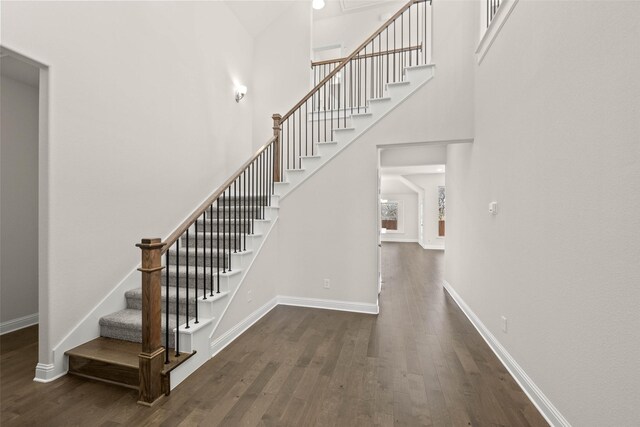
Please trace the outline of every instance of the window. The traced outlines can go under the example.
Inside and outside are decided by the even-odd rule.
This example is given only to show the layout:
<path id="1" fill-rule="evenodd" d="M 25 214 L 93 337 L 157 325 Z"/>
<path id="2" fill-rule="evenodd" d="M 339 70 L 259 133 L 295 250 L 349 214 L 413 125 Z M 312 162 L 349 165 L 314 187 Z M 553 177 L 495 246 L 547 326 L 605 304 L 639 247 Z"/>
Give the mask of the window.
<path id="1" fill-rule="evenodd" d="M 438 237 L 445 237 L 445 228 L 446 204 L 445 186 L 438 186 Z"/>
<path id="2" fill-rule="evenodd" d="M 399 232 L 400 230 L 399 224 L 400 212 L 400 201 L 381 201 L 381 227 L 383 230 L 383 232 Z"/>

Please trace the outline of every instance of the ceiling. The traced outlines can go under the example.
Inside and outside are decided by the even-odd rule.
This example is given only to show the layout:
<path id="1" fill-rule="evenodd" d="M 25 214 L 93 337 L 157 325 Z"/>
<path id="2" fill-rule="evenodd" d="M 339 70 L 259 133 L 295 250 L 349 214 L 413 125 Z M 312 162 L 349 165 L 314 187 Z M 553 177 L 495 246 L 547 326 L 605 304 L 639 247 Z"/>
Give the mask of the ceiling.
<path id="1" fill-rule="evenodd" d="M 0 71 L 3 76 L 7 77 L 33 87 L 38 87 L 39 83 L 39 69 L 36 67 L 7 54 L 3 53 L 0 59 Z"/>
<path id="2" fill-rule="evenodd" d="M 313 10 L 313 20 L 320 20 L 351 13 L 355 13 L 367 10 L 379 8 L 389 8 L 393 5 L 393 9 L 399 9 L 407 0 L 325 0 L 326 4 L 324 8 L 320 10 Z"/>
<path id="3" fill-rule="evenodd" d="M 385 177 L 388 176 L 404 176 L 409 175 L 424 174 L 445 173 L 446 167 L 442 165 L 429 165 L 407 166 L 381 167 L 380 170 L 380 174 Z"/>
<path id="4" fill-rule="evenodd" d="M 225 0 L 225 3 L 236 16 L 248 33 L 253 37 L 255 37 L 272 24 L 278 17 L 284 13 L 293 1 L 253 0 L 246 1 L 240 0 Z M 296 1 L 307 1 L 305 0 L 293 0 Z"/>

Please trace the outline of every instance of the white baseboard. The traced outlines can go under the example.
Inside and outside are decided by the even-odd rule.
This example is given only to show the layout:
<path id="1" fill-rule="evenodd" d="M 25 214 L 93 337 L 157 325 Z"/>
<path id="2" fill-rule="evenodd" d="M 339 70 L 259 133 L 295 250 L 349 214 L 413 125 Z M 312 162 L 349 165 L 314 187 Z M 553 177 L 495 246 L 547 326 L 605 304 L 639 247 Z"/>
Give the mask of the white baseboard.
<path id="1" fill-rule="evenodd" d="M 418 240 L 416 239 L 408 239 L 400 238 L 396 239 L 388 238 L 381 238 L 381 241 L 384 242 L 394 242 L 413 243 L 418 243 Z"/>
<path id="2" fill-rule="evenodd" d="M 445 250 L 445 246 L 441 245 L 425 245 L 421 244 L 421 247 L 426 250 Z"/>
<path id="3" fill-rule="evenodd" d="M 39 316 L 37 312 L 33 314 L 10 320 L 0 323 L 0 335 L 1 335 L 15 331 L 37 324 L 38 324 L 39 320 Z"/>
<path id="4" fill-rule="evenodd" d="M 377 304 L 369 303 L 363 303 L 343 301 L 309 298 L 285 296 L 277 296 L 278 304 L 283 305 L 334 310 L 370 314 L 379 314 L 379 308 Z"/>
<path id="5" fill-rule="evenodd" d="M 525 393 L 550 425 L 555 426 L 563 426 L 570 427 L 570 424 L 555 407 L 514 359 L 487 328 L 460 296 L 447 281 L 443 281 L 443 286 L 473 325 Z"/>
<path id="6" fill-rule="evenodd" d="M 230 344 L 265 315 L 278 305 L 278 297 L 275 297 L 256 310 L 244 319 L 219 337 L 213 340 L 210 345 L 210 357 L 213 357 Z"/>
<path id="7" fill-rule="evenodd" d="M 47 364 L 37 363 L 35 371 L 35 376 L 33 381 L 43 383 L 47 383 L 53 381 L 66 374 L 66 371 L 62 372 L 58 372 L 54 364 Z"/>

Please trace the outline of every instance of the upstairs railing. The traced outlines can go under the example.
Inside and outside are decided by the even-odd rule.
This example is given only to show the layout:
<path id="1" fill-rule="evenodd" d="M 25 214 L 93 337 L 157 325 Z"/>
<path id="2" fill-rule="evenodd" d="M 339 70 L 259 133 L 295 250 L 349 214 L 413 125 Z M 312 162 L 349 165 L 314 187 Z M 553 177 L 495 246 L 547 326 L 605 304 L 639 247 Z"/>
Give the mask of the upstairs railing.
<path id="1" fill-rule="evenodd" d="M 368 112 L 370 99 L 383 97 L 387 84 L 404 80 L 404 67 L 426 64 L 429 59 L 426 48 L 430 31 L 427 10 L 430 5 L 430 0 L 413 0 L 406 4 L 365 41 L 348 56 L 339 60 L 320 61 L 312 64 L 317 85 L 287 113 L 281 116 L 274 115 L 274 129 L 278 128 L 282 149 L 279 170 L 301 169 L 303 157 L 315 155 L 317 143 L 332 141 L 334 130 L 347 128 L 347 119 L 353 115 Z"/>
<path id="2" fill-rule="evenodd" d="M 285 169 L 300 169 L 303 156 L 314 156 L 317 142 L 331 141 L 335 130 L 346 128 L 348 117 L 369 111 L 369 101 L 383 96 L 388 83 L 404 81 L 404 67 L 426 64 L 429 59 L 426 48 L 428 32 L 427 11 L 430 0 L 412 0 L 404 6 L 350 55 L 341 59 L 313 63 L 318 82 L 313 89 L 285 115 L 274 114 L 273 137 L 197 209 L 164 241 L 160 239 L 143 239 L 139 246 L 142 251 L 142 348 L 140 356 L 140 378 L 139 403 L 151 404 L 157 400 L 162 390 L 160 375 L 163 365 L 170 362 L 170 350 L 180 359 L 180 331 L 189 329 L 200 323 L 197 300 L 209 300 L 224 291 L 221 280 L 236 269 L 232 255 L 247 251 L 247 238 L 254 234 L 256 220 L 265 219 L 265 207 L 270 205 L 275 183 L 281 181 L 281 171 Z M 162 293 L 166 299 L 161 307 Z"/>

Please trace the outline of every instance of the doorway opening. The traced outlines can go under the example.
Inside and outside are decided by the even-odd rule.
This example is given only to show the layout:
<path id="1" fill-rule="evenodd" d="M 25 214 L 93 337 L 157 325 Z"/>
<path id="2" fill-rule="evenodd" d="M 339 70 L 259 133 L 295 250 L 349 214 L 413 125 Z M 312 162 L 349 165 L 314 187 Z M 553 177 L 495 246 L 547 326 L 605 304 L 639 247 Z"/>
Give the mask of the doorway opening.
<path id="1" fill-rule="evenodd" d="M 378 292 L 382 292 L 384 281 L 384 270 L 382 253 L 386 244 L 401 243 L 416 244 L 426 250 L 444 250 L 445 244 L 444 232 L 445 210 L 445 190 L 446 144 L 426 143 L 407 146 L 391 146 L 380 147 L 378 151 L 378 249 L 379 281 Z"/>
<path id="2" fill-rule="evenodd" d="M 0 262 L 1 301 L 0 320 L 0 334 L 5 334 L 38 325 L 39 357 L 40 361 L 48 359 L 47 351 L 48 345 L 46 327 L 48 318 L 47 301 L 47 273 L 48 255 L 47 251 L 48 217 L 48 67 L 14 50 L 0 45 Z"/>

